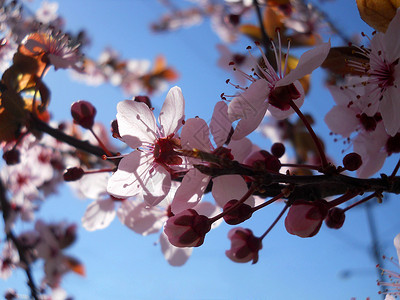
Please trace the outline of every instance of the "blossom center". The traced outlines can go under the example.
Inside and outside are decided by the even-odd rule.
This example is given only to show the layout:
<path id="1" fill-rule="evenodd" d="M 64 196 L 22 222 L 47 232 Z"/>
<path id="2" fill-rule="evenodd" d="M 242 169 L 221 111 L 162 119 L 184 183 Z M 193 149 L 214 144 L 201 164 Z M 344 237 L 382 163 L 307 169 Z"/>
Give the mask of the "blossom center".
<path id="1" fill-rule="evenodd" d="M 301 95 L 293 83 L 285 86 L 277 87 L 276 87 L 271 90 L 269 97 L 269 103 L 274 106 L 284 111 L 289 110 L 291 106 L 290 107 L 290 102 L 297 99 L 301 97 Z"/>
<path id="2" fill-rule="evenodd" d="M 154 161 L 159 164 L 164 166 L 169 165 L 180 165 L 182 162 L 182 158 L 178 156 L 178 153 L 174 149 L 181 149 L 181 144 L 179 139 L 173 137 L 173 134 L 172 134 L 164 138 L 158 138 L 155 143 L 153 152 L 154 156 Z"/>

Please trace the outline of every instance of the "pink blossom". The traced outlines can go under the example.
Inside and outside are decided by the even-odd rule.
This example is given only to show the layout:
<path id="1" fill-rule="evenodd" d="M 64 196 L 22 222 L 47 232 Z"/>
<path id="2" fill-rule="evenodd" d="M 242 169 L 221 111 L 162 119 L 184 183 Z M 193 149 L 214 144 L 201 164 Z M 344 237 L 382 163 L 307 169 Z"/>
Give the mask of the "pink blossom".
<path id="1" fill-rule="evenodd" d="M 320 66 L 325 59 L 330 49 L 330 42 L 321 45 L 304 53 L 300 58 L 297 67 L 287 74 L 286 62 L 282 69 L 281 62 L 283 56 L 279 36 L 279 41 L 278 50 L 273 44 L 278 71 L 276 72 L 260 48 L 265 66 L 264 68 L 257 64 L 261 74 L 256 74 L 259 79 L 255 79 L 251 74 L 246 77 L 253 83 L 230 102 L 228 112 L 231 122 L 239 120 L 234 133 L 231 139 L 240 139 L 249 134 L 256 129 L 264 117 L 267 110 L 277 119 L 285 119 L 295 111 L 290 106 L 289 102 L 292 101 L 300 108 L 304 100 L 304 90 L 298 80 L 311 72 Z"/>
<path id="2" fill-rule="evenodd" d="M 157 205 L 168 194 L 171 184 L 171 174 L 183 164 L 184 160 L 179 156 L 175 150 L 181 148 L 181 143 L 177 132 L 183 124 L 184 116 L 184 100 L 180 88 L 174 86 L 169 92 L 160 113 L 159 118 L 160 127 L 158 127 L 152 110 L 144 103 L 127 100 L 120 102 L 117 107 L 118 112 L 117 117 L 119 132 L 122 140 L 132 148 L 137 149 L 129 154 L 124 156 L 120 162 L 117 171 L 113 174 L 108 183 L 107 191 L 112 195 L 119 198 L 124 198 L 133 196 L 139 193 L 143 193 L 144 199 L 149 205 Z"/>
<path id="3" fill-rule="evenodd" d="M 398 38 L 400 31 L 400 11 L 398 10 L 388 27 L 386 33 L 377 32 L 370 40 L 370 49 L 360 47 L 358 51 L 370 60 L 367 64 L 358 62 L 350 61 L 350 65 L 367 76 L 367 78 L 363 83 L 366 90 L 365 94 L 361 96 L 360 100 L 366 108 L 364 112 L 371 117 L 377 112 L 381 113 L 386 131 L 389 135 L 394 136 L 400 129 L 400 117 L 398 113 L 400 109 L 400 100 L 398 96 L 399 78 L 400 71 L 399 67 L 400 49 L 400 42 Z"/>

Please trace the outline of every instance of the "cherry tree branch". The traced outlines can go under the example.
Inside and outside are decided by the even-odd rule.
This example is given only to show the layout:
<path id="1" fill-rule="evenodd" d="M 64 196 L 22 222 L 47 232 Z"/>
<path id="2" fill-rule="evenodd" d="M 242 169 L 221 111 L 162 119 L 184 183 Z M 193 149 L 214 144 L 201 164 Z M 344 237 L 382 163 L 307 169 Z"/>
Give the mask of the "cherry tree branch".
<path id="1" fill-rule="evenodd" d="M 31 298 L 37 300 L 39 299 L 38 294 L 38 290 L 34 282 L 34 281 L 28 260 L 26 257 L 24 248 L 11 229 L 7 231 L 7 221 L 10 215 L 11 207 L 6 197 L 6 190 L 4 186 L 3 182 L 0 178 L 0 201 L 2 212 L 7 239 L 7 240 L 12 241 L 17 250 L 19 255 L 19 259 L 22 264 L 26 274 L 28 281 L 27 283 L 30 289 L 31 293 Z"/>

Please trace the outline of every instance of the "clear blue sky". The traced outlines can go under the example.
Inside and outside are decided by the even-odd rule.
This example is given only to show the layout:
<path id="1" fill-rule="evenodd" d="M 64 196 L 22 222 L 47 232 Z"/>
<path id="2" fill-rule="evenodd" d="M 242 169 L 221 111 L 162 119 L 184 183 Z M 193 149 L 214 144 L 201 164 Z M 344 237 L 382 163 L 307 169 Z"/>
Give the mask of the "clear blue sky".
<path id="1" fill-rule="evenodd" d="M 77 257 L 85 264 L 87 275 L 85 279 L 73 274 L 66 275 L 62 285 L 74 299 L 298 299 L 312 300 L 323 299 L 331 300 L 356 298 L 361 300 L 366 298 L 379 299 L 377 292 L 375 263 L 368 252 L 370 241 L 365 209 L 362 207 L 349 212 L 344 226 L 339 232 L 324 227 L 316 237 L 304 239 L 288 235 L 281 221 L 264 241 L 257 265 L 233 263 L 225 257 L 225 250 L 229 249 L 230 243 L 226 236 L 230 228 L 226 224 L 208 234 L 204 245 L 195 250 L 186 265 L 178 268 L 169 266 L 162 255 L 158 242 L 158 234 L 142 237 L 120 224 L 116 219 L 108 229 L 89 233 L 80 227 L 77 243 L 67 252 Z M 186 30 L 158 35 L 151 34 L 149 27 L 150 22 L 157 20 L 165 10 L 158 1 L 152 0 L 84 0 L 64 0 L 59 2 L 59 12 L 66 20 L 68 29 L 75 32 L 82 28 L 86 29 L 92 40 L 89 56 L 97 58 L 103 48 L 110 45 L 126 58 L 153 59 L 159 54 L 164 54 L 168 62 L 177 69 L 182 77 L 175 83 L 181 87 L 186 101 L 186 117 L 200 116 L 207 120 L 211 115 L 214 104 L 221 93 L 231 91 L 224 82 L 230 75 L 215 67 L 218 56 L 215 46 L 219 40 L 210 28 L 209 22 Z M 108 124 L 115 116 L 117 103 L 126 98 L 120 90 L 111 86 L 89 87 L 70 79 L 67 72 L 61 70 L 50 74 L 44 79 L 52 91 L 51 109 L 56 120 L 69 119 L 69 107 L 72 102 L 81 99 L 89 100 L 97 106 L 99 119 Z M 39 216 L 48 221 L 64 220 L 78 223 L 90 201 L 78 200 L 66 187 L 43 204 Z M 383 252 L 388 256 L 395 255 L 392 239 L 400 230 L 397 199 L 393 196 L 388 203 L 374 210 Z M 337 26 L 349 34 L 373 31 L 359 19 L 355 1 L 338 0 L 319 5 L 336 21 Z M 327 136 L 329 131 L 323 123 L 323 117 L 333 104 L 332 97 L 321 87 L 323 72 L 315 74 L 310 97 L 305 100 L 304 110 L 316 114 L 317 133 Z M 282 207 L 278 204 L 265 209 L 242 225 L 252 229 L 256 235 L 262 234 L 275 218 Z M 26 291 L 24 273 L 17 271 L 9 281 L 0 281 L 0 293 L 10 286 L 21 292 Z M 330 155 L 340 162 L 340 157 L 334 155 L 341 150 L 328 136 L 326 140 Z M 165 97 L 165 93 L 152 98 L 155 108 L 160 108 Z M 256 132 L 252 137 L 262 146 L 266 143 Z M 41 277 L 40 266 L 35 266 L 35 278 L 37 283 Z M 346 279 L 339 275 L 348 270 L 353 275 Z M 243 50 L 251 42 L 242 38 Z M 22 230 L 31 228 L 26 224 L 17 228 Z M 332 39 L 333 45 L 338 45 L 338 39 Z"/>

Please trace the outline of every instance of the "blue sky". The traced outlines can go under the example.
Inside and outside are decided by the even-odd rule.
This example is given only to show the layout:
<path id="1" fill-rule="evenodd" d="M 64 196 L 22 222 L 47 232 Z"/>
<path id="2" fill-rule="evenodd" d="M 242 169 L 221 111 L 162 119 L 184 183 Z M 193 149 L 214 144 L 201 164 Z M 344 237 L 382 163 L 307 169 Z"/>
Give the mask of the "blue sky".
<path id="1" fill-rule="evenodd" d="M 323 227 L 317 236 L 309 239 L 302 239 L 287 233 L 281 221 L 264 241 L 257 265 L 232 263 L 223 253 L 231 246 L 226 236 L 230 227 L 223 225 L 209 233 L 203 246 L 193 251 L 193 255 L 185 266 L 178 268 L 169 266 L 165 261 L 157 244 L 159 234 L 143 237 L 138 235 L 115 220 L 108 229 L 89 233 L 80 227 L 78 241 L 68 252 L 79 258 L 86 266 L 87 276 L 83 278 L 72 274 L 65 276 L 62 286 L 76 299 L 298 299 L 367 299 L 379 299 L 377 292 L 375 263 L 368 251 L 370 240 L 365 208 L 361 207 L 349 212 L 343 228 L 337 231 Z M 175 67 L 181 75 L 176 84 L 181 87 L 186 101 L 186 117 L 199 116 L 209 120 L 214 105 L 222 92 L 231 92 L 224 80 L 232 76 L 216 67 L 218 56 L 215 46 L 219 41 L 207 21 L 199 26 L 170 33 L 153 35 L 148 25 L 159 18 L 165 11 L 157 0 L 96 0 L 64 0 L 59 2 L 59 12 L 66 20 L 68 29 L 75 32 L 82 28 L 86 29 L 92 40 L 88 55 L 96 59 L 103 48 L 110 45 L 126 58 L 153 59 L 159 54 L 164 54 L 169 64 Z M 46 76 L 45 81 L 52 91 L 52 100 L 50 108 L 56 120 L 69 119 L 69 107 L 72 102 L 81 99 L 89 100 L 97 107 L 99 120 L 107 124 L 115 117 L 117 103 L 126 98 L 119 89 L 110 85 L 90 87 L 72 80 L 66 71 L 56 71 Z M 323 87 L 323 71 L 314 73 L 311 93 L 303 107 L 303 111 L 314 113 L 317 124 L 316 129 L 321 136 L 325 136 L 329 154 L 339 162 L 341 146 L 336 145 L 328 136 L 329 131 L 323 123 L 323 117 L 333 104 L 332 98 Z M 78 223 L 90 201 L 77 200 L 67 186 L 60 190 L 59 195 L 53 196 L 43 204 L 39 216 L 48 221 L 64 220 Z M 387 204 L 375 205 L 374 214 L 383 251 L 388 257 L 396 254 L 392 242 L 393 238 L 400 230 L 397 200 L 393 196 Z M 369 34 L 372 30 L 360 20 L 354 1 L 338 0 L 317 4 L 337 22 L 338 27 L 350 35 L 364 31 Z M 256 235 L 261 235 L 280 212 L 282 205 L 276 204 L 258 213 L 243 225 L 252 229 Z M 26 291 L 24 273 L 16 272 L 10 280 L 0 282 L 0 293 L 10 286 L 21 292 Z M 165 93 L 152 97 L 154 106 L 159 110 L 165 97 Z M 261 146 L 268 144 L 256 133 L 251 136 Z M 251 41 L 243 39 L 234 49 L 244 49 Z M 40 266 L 35 265 L 35 276 L 37 283 L 41 276 Z M 346 279 L 339 275 L 348 270 L 353 275 Z M 21 224 L 17 230 L 29 229 L 29 224 Z M 339 39 L 332 38 L 332 45 L 339 45 Z M 393 158 L 387 165 L 395 163 Z"/>

